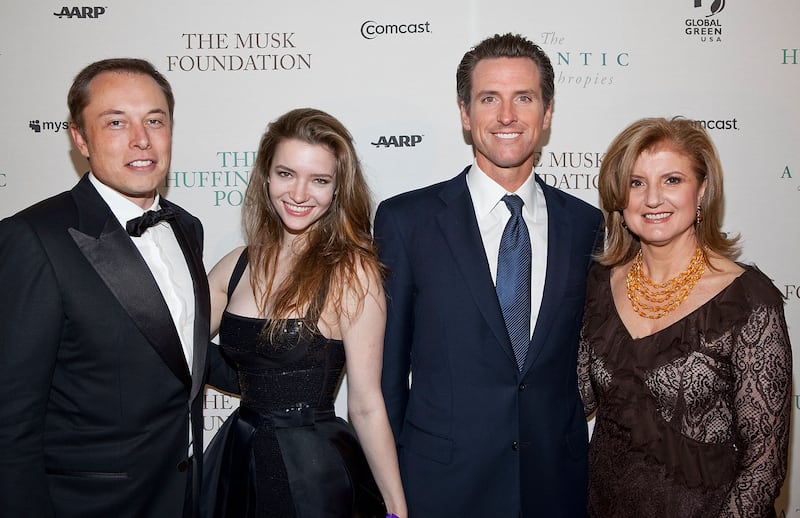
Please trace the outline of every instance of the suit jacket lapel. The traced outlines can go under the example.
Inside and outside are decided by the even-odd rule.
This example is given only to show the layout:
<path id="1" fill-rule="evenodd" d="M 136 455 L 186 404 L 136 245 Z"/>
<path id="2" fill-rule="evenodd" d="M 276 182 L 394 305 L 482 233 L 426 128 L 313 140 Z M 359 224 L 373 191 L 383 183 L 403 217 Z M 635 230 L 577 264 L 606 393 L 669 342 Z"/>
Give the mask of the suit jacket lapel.
<path id="1" fill-rule="evenodd" d="M 190 401 L 198 394 L 204 385 L 204 373 L 206 362 L 206 354 L 209 337 L 210 305 L 210 297 L 207 278 L 202 260 L 202 246 L 197 240 L 193 231 L 187 227 L 187 223 L 179 211 L 178 217 L 170 222 L 187 263 L 192 278 L 194 290 L 195 310 L 193 346 L 192 386 L 190 396 Z M 162 207 L 172 206 L 173 204 L 162 198 L 161 203 Z"/>
<path id="2" fill-rule="evenodd" d="M 458 176 L 444 185 L 440 197 L 448 207 L 438 215 L 438 221 L 445 240 L 450 248 L 454 259 L 463 276 L 466 285 L 472 294 L 475 303 L 503 350 L 516 365 L 516 361 L 502 314 L 483 248 L 483 244 L 478 227 L 472 202 L 466 182 L 468 167 Z"/>
<path id="3" fill-rule="evenodd" d="M 69 233 L 83 254 L 118 301 L 169 368 L 187 387 L 192 387 L 192 382 L 177 332 L 170 316 L 170 312 L 153 276 L 138 250 L 86 177 L 72 191 L 79 213 L 79 228 L 70 228 Z"/>
<path id="4" fill-rule="evenodd" d="M 548 240 L 547 244 L 548 254 L 543 297 L 523 371 L 524 374 L 534 363 L 544 348 L 556 317 L 564 291 L 564 286 L 567 277 L 564 273 L 563 268 L 570 264 L 569 259 L 572 247 L 571 228 L 567 223 L 571 217 L 549 187 L 537 175 L 536 180 L 542 187 L 547 207 L 548 227 Z"/>

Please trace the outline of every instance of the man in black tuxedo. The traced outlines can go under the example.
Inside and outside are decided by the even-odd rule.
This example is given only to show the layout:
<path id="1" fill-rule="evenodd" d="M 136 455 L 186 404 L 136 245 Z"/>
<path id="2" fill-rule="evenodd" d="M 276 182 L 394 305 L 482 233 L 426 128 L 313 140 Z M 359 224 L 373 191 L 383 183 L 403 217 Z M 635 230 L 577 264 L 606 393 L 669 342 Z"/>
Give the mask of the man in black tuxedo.
<path id="1" fill-rule="evenodd" d="M 209 328 L 209 294 L 202 257 L 201 221 L 158 195 L 157 187 L 163 184 L 170 164 L 174 99 L 169 82 L 148 62 L 136 59 L 108 59 L 91 64 L 77 75 L 69 93 L 70 133 L 78 150 L 89 160 L 90 170 L 72 190 L 42 201 L 0 222 L 0 380 L 5 395 L 0 413 L 0 515 L 19 517 L 177 517 L 194 515 L 192 500 L 197 497 L 202 449 L 202 396 Z M 148 213 L 145 224 L 133 219 L 160 208 L 159 219 Z"/>
<path id="2" fill-rule="evenodd" d="M 533 171 L 537 146 L 550 126 L 554 88 L 554 73 L 550 61 L 539 47 L 517 34 L 489 37 L 464 55 L 456 75 L 462 127 L 472 140 L 476 160 L 453 179 L 383 201 L 376 214 L 375 233 L 381 256 L 389 271 L 386 283 L 387 315 L 382 386 L 389 416 L 399 449 L 400 466 L 410 517 L 519 517 L 577 518 L 586 514 L 588 432 L 576 378 L 577 349 L 584 299 L 585 281 L 593 251 L 602 238 L 602 219 L 598 209 L 544 183 Z"/>

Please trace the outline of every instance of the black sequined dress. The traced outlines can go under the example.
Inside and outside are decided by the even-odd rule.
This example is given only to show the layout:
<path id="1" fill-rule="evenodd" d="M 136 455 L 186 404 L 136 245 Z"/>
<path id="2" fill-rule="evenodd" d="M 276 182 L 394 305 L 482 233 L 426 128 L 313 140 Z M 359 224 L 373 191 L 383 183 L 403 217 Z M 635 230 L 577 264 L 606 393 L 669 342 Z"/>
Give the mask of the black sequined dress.
<path id="1" fill-rule="evenodd" d="M 291 320 L 276 339 L 266 342 L 259 337 L 265 320 L 240 316 L 225 312 L 220 326 L 220 343 L 222 351 L 235 365 L 238 371 L 241 391 L 241 405 L 223 424 L 204 455 L 203 516 L 219 518 L 264 517 L 288 518 L 351 517 L 386 516 L 383 504 L 361 448 L 349 424 L 334 415 L 334 400 L 343 375 L 345 356 L 343 343 L 308 331 L 301 319 Z M 229 297 L 238 282 L 246 264 L 246 251 L 235 268 L 229 287 Z"/>

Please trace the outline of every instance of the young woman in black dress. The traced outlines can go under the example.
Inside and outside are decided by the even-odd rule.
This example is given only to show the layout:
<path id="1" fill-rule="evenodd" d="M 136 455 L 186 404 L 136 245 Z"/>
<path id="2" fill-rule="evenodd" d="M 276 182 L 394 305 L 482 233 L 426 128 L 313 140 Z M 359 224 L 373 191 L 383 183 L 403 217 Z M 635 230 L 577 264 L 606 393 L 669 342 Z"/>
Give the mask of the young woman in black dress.
<path id="1" fill-rule="evenodd" d="M 385 311 L 381 266 L 372 243 L 370 197 L 350 134 L 336 118 L 315 109 L 296 109 L 273 121 L 262 138 L 243 207 L 247 246 L 231 251 L 209 273 L 212 302 L 212 332 L 219 328 L 221 350 L 237 368 L 242 398 L 240 408 L 228 419 L 210 445 L 205 459 L 206 515 L 215 516 L 337 517 L 407 515 L 393 439 L 380 387 Z M 334 415 L 334 401 L 346 366 L 347 376 L 347 404 L 356 437 L 348 423 Z"/>

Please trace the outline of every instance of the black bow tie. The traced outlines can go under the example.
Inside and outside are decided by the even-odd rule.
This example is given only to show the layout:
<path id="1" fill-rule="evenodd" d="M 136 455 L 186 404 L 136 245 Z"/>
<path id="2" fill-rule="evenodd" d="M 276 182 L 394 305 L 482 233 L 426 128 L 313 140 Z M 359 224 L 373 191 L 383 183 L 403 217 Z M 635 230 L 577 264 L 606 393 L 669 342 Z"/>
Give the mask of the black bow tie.
<path id="1" fill-rule="evenodd" d="M 154 211 L 146 211 L 142 216 L 129 220 L 126 225 L 126 229 L 129 235 L 135 237 L 140 237 L 146 230 L 162 221 L 174 219 L 176 214 L 174 209 L 169 207 Z"/>

